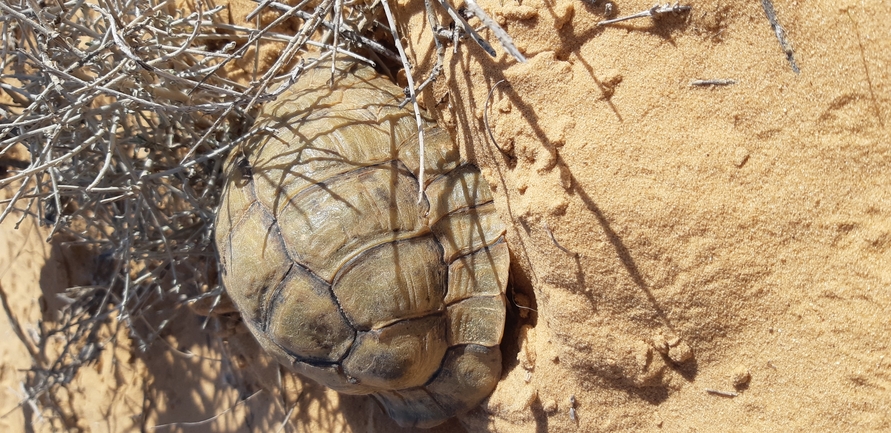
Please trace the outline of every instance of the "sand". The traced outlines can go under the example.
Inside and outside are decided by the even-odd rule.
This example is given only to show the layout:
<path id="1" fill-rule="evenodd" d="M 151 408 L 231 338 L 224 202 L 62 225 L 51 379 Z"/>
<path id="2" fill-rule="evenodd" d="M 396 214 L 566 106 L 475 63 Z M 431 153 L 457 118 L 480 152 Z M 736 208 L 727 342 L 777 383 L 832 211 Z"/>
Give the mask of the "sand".
<path id="1" fill-rule="evenodd" d="M 801 72 L 794 73 L 758 1 L 693 1 L 691 13 L 602 27 L 604 2 L 483 0 L 478 3 L 511 34 L 528 61 L 520 65 L 486 33 L 499 53 L 494 59 L 468 40 L 446 58 L 444 77 L 423 93 L 422 102 L 455 136 L 467 157 L 477 162 L 493 187 L 497 208 L 509 227 L 515 311 L 504 341 L 505 372 L 495 392 L 481 407 L 440 427 L 437 431 L 886 431 L 891 428 L 891 39 L 891 1 L 775 2 Z M 69 419 L 42 417 L 20 403 L 20 384 L 31 360 L 8 320 L 0 320 L 0 431 L 45 431 L 76 427 L 88 431 L 130 431 L 162 425 L 154 431 L 387 431 L 395 427 L 370 398 L 341 396 L 299 378 L 281 378 L 243 333 L 198 331 L 203 319 L 183 308 L 164 340 L 141 353 L 122 326 L 103 335 L 106 349 L 69 387 L 61 403 Z M 51 295 L 81 279 L 89 265 L 62 246 L 43 243 L 47 232 L 28 220 L 16 231 L 10 218 L 1 225 L 0 282 L 11 313 L 27 334 L 41 320 L 53 320 Z M 420 75 L 431 69 L 435 58 L 420 2 L 400 2 L 401 33 Z M 643 0 L 617 2 L 612 15 L 627 15 L 653 6 Z M 733 79 L 733 85 L 696 87 L 691 80 Z M 286 396 L 263 387 L 281 380 L 292 390 Z"/>

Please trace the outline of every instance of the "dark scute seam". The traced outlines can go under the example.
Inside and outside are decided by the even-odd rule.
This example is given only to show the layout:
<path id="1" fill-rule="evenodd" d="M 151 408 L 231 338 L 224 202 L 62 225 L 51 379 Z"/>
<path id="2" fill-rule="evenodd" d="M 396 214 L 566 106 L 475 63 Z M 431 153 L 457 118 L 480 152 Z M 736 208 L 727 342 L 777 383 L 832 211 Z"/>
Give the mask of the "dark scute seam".
<path id="1" fill-rule="evenodd" d="M 345 322 L 356 332 L 356 328 L 347 317 L 338 299 L 334 296 L 332 284 L 329 283 L 319 275 L 312 271 L 309 267 L 292 257 L 283 236 L 281 234 L 282 232 L 277 219 L 269 209 L 260 202 L 258 202 L 265 213 L 272 218 L 273 222 L 271 227 L 274 226 L 278 232 L 282 243 L 285 247 L 284 250 L 285 254 L 291 262 L 291 266 L 297 266 L 313 277 L 325 284 L 329 296 L 335 304 L 339 313 Z M 286 275 L 292 271 L 290 267 Z M 264 305 L 264 309 L 268 309 L 268 305 Z"/>
<path id="2" fill-rule="evenodd" d="M 270 288 L 269 286 L 265 286 L 260 290 L 261 302 L 259 316 L 259 320 L 262 325 L 262 330 L 265 334 L 269 328 L 269 322 L 270 318 L 269 311 L 275 299 L 281 296 L 281 291 L 283 290 L 284 282 L 289 276 L 293 270 L 294 266 L 292 263 L 282 277 L 272 289 L 272 294 L 267 297 L 266 294 Z"/>

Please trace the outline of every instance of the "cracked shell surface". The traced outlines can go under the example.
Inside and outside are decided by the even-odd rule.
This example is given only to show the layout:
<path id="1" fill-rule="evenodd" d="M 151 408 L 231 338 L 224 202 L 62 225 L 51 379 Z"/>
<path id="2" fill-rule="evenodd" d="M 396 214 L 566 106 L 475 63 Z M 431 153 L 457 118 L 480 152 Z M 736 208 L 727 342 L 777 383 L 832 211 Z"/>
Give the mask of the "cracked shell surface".
<path id="1" fill-rule="evenodd" d="M 490 190 L 477 167 L 462 160 L 451 138 L 431 120 L 425 118 L 425 188 L 420 203 L 417 196 L 420 163 L 415 120 L 411 110 L 398 108 L 403 91 L 366 66 L 352 65 L 337 71 L 331 87 L 329 66 L 308 71 L 297 84 L 264 107 L 255 126 L 255 134 L 227 160 L 227 178 L 216 222 L 215 239 L 220 257 L 223 284 L 249 328 L 264 349 L 292 370 L 345 394 L 373 394 L 390 416 L 403 426 L 431 427 L 476 406 L 493 391 L 501 372 L 500 344 L 504 330 L 509 253 L 504 240 L 505 228 L 496 213 Z"/>

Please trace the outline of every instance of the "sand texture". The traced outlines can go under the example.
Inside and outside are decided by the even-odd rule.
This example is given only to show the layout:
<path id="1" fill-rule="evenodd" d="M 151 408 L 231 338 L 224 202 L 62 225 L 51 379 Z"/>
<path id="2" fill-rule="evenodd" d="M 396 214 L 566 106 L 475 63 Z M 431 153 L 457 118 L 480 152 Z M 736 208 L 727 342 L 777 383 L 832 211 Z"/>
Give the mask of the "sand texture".
<path id="1" fill-rule="evenodd" d="M 776 11 L 792 45 L 800 74 L 793 71 L 758 1 L 695 0 L 689 13 L 597 27 L 605 17 L 604 3 L 573 0 L 479 1 L 510 34 L 529 61 L 519 64 L 485 31 L 499 55 L 492 59 L 469 39 L 446 53 L 444 75 L 422 94 L 421 101 L 454 136 L 469 159 L 478 162 L 494 191 L 497 208 L 509 227 L 514 309 L 503 344 L 505 370 L 496 391 L 481 407 L 432 431 L 888 431 L 891 427 L 891 125 L 891 3 L 887 1 L 775 1 Z M 394 425 L 369 397 L 341 396 L 306 380 L 281 376 L 239 327 L 200 331 L 203 319 L 184 308 L 173 316 L 176 322 L 148 352 L 139 352 L 123 327 L 100 337 L 108 347 L 69 387 L 62 405 L 70 420 L 41 419 L 30 406 L 18 407 L 21 382 L 32 361 L 8 319 L 0 320 L 0 431 L 49 431 L 76 427 L 88 431 L 132 431 L 164 424 L 153 431 L 393 431 Z M 16 231 L 14 217 L 4 222 L 0 236 L 0 281 L 10 311 L 25 332 L 51 317 L 56 292 L 79 281 L 90 265 L 63 246 L 43 243 L 46 232 L 28 220 Z M 421 1 L 399 1 L 402 34 L 419 76 L 432 69 L 436 57 Z M 617 1 L 610 17 L 631 14 L 653 6 L 649 0 Z M 692 86 L 692 80 L 735 80 L 728 86 Z M 234 17 L 254 6 L 232 7 Z"/>

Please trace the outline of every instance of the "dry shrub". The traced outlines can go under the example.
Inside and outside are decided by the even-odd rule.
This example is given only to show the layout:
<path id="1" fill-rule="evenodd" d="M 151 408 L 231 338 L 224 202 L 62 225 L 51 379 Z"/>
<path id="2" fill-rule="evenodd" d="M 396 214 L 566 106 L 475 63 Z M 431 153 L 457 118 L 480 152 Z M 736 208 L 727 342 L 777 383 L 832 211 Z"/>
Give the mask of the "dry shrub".
<path id="1" fill-rule="evenodd" d="M 335 44 L 339 58 L 375 63 L 385 70 L 401 66 L 379 3 L 334 1 L 260 2 L 246 20 L 254 26 L 233 24 L 227 7 L 200 0 L 191 4 L 153 0 L 44 1 L 14 0 L 0 2 L 0 72 L 0 187 L 14 191 L 11 198 L 0 201 L 0 219 L 33 217 L 51 229 L 51 238 L 92 255 L 91 280 L 68 289 L 52 323 L 42 323 L 36 336 L 19 335 L 33 357 L 23 404 L 43 404 L 65 419 L 52 394 L 72 380 L 80 367 L 91 362 L 117 332 L 106 328 L 125 324 L 136 348 L 147 351 L 170 323 L 164 313 L 192 300 L 218 299 L 217 265 L 212 240 L 214 212 L 219 196 L 222 163 L 231 149 L 248 136 L 256 108 L 294 83 L 302 72 L 330 55 Z M 447 42 L 460 36 L 432 22 L 434 32 Z M 58 350 L 47 351 L 49 337 L 63 341 Z"/>

